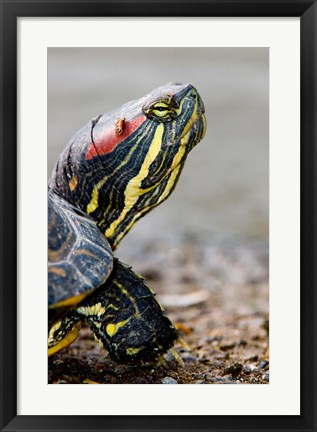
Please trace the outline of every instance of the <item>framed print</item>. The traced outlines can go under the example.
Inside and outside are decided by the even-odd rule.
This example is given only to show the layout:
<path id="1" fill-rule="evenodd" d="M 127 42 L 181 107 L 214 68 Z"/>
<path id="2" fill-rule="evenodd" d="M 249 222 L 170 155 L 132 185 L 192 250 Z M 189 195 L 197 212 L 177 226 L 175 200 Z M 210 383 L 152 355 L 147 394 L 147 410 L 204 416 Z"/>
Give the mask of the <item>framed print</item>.
<path id="1" fill-rule="evenodd" d="M 316 1 L 288 1 L 280 3 L 235 1 L 226 3 L 210 1 L 204 2 L 34 2 L 2 1 L 1 162 L 1 430 L 161 430 L 316 430 L 315 396 L 316 392 L 315 211 L 316 79 Z M 62 296 L 51 300 L 47 314 L 47 259 Z M 105 251 L 112 268 L 100 277 L 91 268 L 95 255 L 99 264 Z M 55 258 L 58 251 L 63 254 L 62 263 L 75 262 L 76 284 Z M 116 248 L 135 222 L 167 198 L 174 189 L 188 152 L 184 169 L 172 197 L 139 222 Z M 78 291 L 79 279 L 87 283 L 86 268 L 94 278 L 87 297 Z M 47 215 L 50 221 L 48 241 L 54 255 L 47 255 Z M 47 214 L 47 180 L 53 205 Z M 49 321 L 49 355 L 47 361 L 47 317 Z M 62 235 L 66 224 L 74 237 Z M 90 330 L 106 349 L 101 351 Z M 55 220 L 68 214 L 65 225 Z"/>

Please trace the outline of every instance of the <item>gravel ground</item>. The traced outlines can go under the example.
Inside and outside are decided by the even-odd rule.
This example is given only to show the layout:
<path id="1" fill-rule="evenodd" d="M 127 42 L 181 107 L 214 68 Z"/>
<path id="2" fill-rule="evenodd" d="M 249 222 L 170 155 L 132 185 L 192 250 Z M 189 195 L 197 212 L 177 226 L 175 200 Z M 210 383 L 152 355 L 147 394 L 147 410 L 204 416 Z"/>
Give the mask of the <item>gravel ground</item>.
<path id="1" fill-rule="evenodd" d="M 138 384 L 269 384 L 269 326 L 268 277 L 268 247 L 264 244 L 216 242 L 212 245 L 205 238 L 187 237 L 137 246 L 134 250 L 124 249 L 122 257 L 119 250 L 118 257 L 123 261 L 133 265 L 134 270 L 143 275 L 147 283 L 157 294 L 158 300 L 163 304 L 169 317 L 178 326 L 180 335 L 190 349 L 185 348 L 179 344 L 174 347 L 182 360 L 177 359 L 170 351 L 165 356 L 165 360 L 156 364 L 145 364 L 140 366 L 120 365 L 111 360 L 106 351 L 101 350 L 88 328 L 83 327 L 77 340 L 67 349 L 49 358 L 48 382 L 54 384 L 78 383 L 115 384 L 125 383 Z"/>

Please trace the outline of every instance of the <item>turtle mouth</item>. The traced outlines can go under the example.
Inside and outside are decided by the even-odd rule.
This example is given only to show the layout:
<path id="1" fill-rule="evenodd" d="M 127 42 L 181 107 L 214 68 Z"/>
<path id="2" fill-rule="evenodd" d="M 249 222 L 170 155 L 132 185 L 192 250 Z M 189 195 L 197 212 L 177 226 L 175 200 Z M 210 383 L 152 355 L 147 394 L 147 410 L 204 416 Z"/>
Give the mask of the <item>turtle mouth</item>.
<path id="1" fill-rule="evenodd" d="M 179 140 L 181 141 L 181 145 L 187 145 L 188 143 L 189 138 L 193 131 L 195 132 L 195 136 L 193 140 L 195 142 L 193 146 L 190 147 L 192 147 L 197 144 L 198 144 L 199 141 L 203 139 L 206 133 L 206 127 L 207 125 L 206 118 L 203 111 L 199 115 L 195 116 L 191 119 L 189 121 L 181 135 L 180 134 Z"/>
<path id="2" fill-rule="evenodd" d="M 164 178 L 170 174 L 174 170 L 179 168 L 179 167 L 184 161 L 190 151 L 204 138 L 206 131 L 206 124 L 207 126 L 205 115 L 202 113 L 192 121 L 188 130 L 183 132 L 178 140 L 169 144 L 172 145 L 179 144 L 179 149 L 182 156 L 176 161 L 178 162 L 173 162 L 169 169 Z"/>

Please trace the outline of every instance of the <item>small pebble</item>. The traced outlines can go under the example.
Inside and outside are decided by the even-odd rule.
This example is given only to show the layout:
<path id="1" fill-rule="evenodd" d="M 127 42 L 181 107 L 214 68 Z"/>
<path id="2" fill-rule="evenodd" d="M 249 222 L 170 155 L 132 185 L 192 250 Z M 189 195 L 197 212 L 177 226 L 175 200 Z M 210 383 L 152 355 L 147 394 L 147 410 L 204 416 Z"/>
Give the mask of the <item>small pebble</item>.
<path id="1" fill-rule="evenodd" d="M 169 363 L 174 361 L 175 359 L 174 354 L 173 356 L 172 352 L 168 351 L 165 355 L 164 357 L 167 362 L 169 362 Z"/>
<path id="2" fill-rule="evenodd" d="M 257 371 L 258 370 L 257 366 L 256 366 L 252 364 L 249 365 L 249 366 L 252 372 L 253 371 Z"/>
<path id="3" fill-rule="evenodd" d="M 263 380 L 269 381 L 269 375 L 267 374 L 263 374 L 262 377 Z"/>
<path id="4" fill-rule="evenodd" d="M 210 363 L 210 358 L 209 358 L 204 355 L 202 357 L 198 359 L 199 362 L 204 363 Z"/>
<path id="5" fill-rule="evenodd" d="M 223 366 L 224 364 L 224 362 L 222 361 L 214 361 L 211 366 L 214 368 L 219 368 Z"/>
<path id="6" fill-rule="evenodd" d="M 231 341 L 233 342 L 229 342 L 220 346 L 220 349 L 224 351 L 233 349 L 235 346 L 236 345 L 235 342 Z"/>
<path id="7" fill-rule="evenodd" d="M 176 380 L 172 378 L 167 376 L 168 377 L 165 377 L 161 380 L 162 384 L 178 384 L 177 380 Z"/>
<path id="8" fill-rule="evenodd" d="M 250 374 L 251 372 L 251 367 L 247 365 L 243 367 L 245 368 L 243 369 L 245 374 Z"/>
<path id="9" fill-rule="evenodd" d="M 198 359 L 196 357 L 189 353 L 185 353 L 181 355 L 181 358 L 186 362 L 194 362 Z"/>
<path id="10" fill-rule="evenodd" d="M 265 360 L 261 362 L 259 366 L 259 368 L 265 368 L 269 363 L 269 361 Z"/>
<path id="11" fill-rule="evenodd" d="M 228 379 L 220 377 L 216 377 L 215 380 L 215 381 L 220 382 L 227 382 L 228 380 Z"/>
<path id="12" fill-rule="evenodd" d="M 226 359 L 228 357 L 227 354 L 218 354 L 214 356 L 215 358 L 219 360 L 224 359 Z"/>

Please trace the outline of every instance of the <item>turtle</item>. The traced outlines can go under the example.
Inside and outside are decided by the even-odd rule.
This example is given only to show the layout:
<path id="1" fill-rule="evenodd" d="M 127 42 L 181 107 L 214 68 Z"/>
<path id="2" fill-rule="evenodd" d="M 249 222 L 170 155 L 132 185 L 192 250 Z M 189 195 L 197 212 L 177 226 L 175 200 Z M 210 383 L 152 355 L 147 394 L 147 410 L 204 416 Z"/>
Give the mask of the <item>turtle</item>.
<path id="1" fill-rule="evenodd" d="M 94 117 L 73 136 L 57 160 L 48 184 L 48 356 L 52 355 L 69 346 L 77 337 L 82 324 L 86 322 L 101 346 L 105 348 L 113 360 L 123 364 L 149 362 L 158 358 L 172 348 L 178 339 L 177 331 L 143 278 L 128 265 L 120 261 L 114 254 L 121 240 L 138 220 L 169 197 L 176 185 L 188 154 L 205 135 L 206 127 L 205 108 L 199 93 L 193 85 L 171 82 L 136 100 L 131 101 L 108 113 Z"/>

